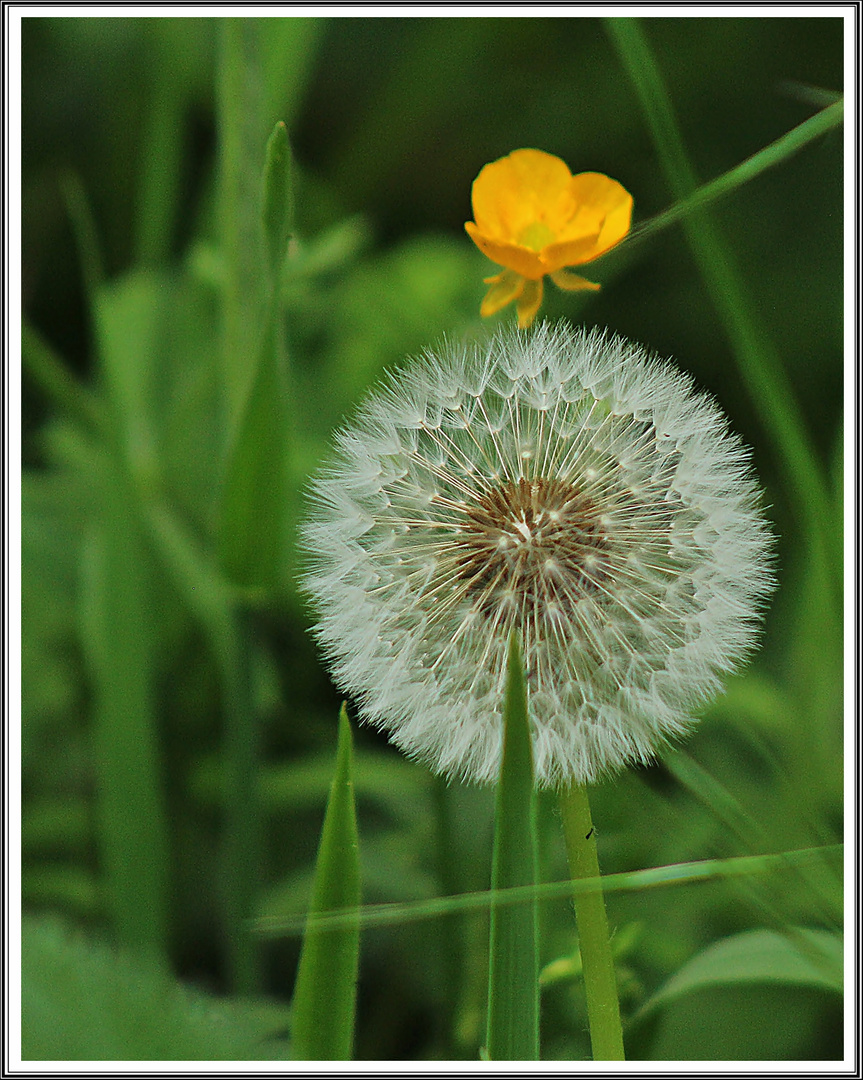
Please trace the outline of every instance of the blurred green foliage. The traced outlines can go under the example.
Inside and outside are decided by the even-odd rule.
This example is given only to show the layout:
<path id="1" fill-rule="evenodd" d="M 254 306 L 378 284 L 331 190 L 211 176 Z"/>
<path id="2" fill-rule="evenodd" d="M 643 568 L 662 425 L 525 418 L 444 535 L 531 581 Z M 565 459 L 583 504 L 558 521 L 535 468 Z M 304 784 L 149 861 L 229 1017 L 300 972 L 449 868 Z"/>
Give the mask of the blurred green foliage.
<path id="1" fill-rule="evenodd" d="M 637 224 L 673 202 L 637 98 L 601 21 L 591 18 L 244 19 L 235 29 L 251 77 L 232 83 L 219 19 L 24 18 L 23 24 L 23 254 L 22 735 L 25 1054 L 34 1057 L 247 1056 L 283 1029 L 299 956 L 299 938 L 260 941 L 247 933 L 250 915 L 299 916 L 306 910 L 332 766 L 339 701 L 322 668 L 295 585 L 293 534 L 303 487 L 335 427 L 382 370 L 442 337 L 477 335 L 486 262 L 465 237 L 471 182 L 483 164 L 524 145 L 559 154 L 574 171 L 603 170 L 634 193 Z M 738 376 L 720 315 L 677 225 L 596 271 L 604 290 L 587 298 L 548 291 L 543 315 L 607 326 L 674 358 L 719 400 L 754 453 L 778 536 L 779 589 L 767 617 L 764 649 L 704 716 L 684 753 L 599 786 L 591 796 L 604 872 L 841 842 L 843 824 L 841 634 L 814 617 L 806 545 L 776 450 Z M 800 941 L 840 940 L 843 889 L 828 862 L 804 872 L 609 896 L 630 1058 L 835 1059 L 843 1055 L 838 977 L 801 977 Z M 833 506 L 825 532 L 842 528 L 842 134 L 838 128 L 723 198 L 713 210 L 759 323 L 793 389 Z M 725 172 L 811 115 L 843 88 L 841 19 L 777 17 L 646 19 L 643 28 L 666 83 L 693 166 L 702 182 Z M 486 1027 L 487 915 L 451 913 L 439 919 L 368 930 L 362 935 L 356 1056 L 366 1059 L 476 1058 Z M 493 794 L 439 782 L 361 727 L 354 762 L 364 902 L 412 900 L 489 888 Z M 267 138 L 283 119 L 293 148 L 294 233 L 281 274 L 275 359 L 288 388 L 283 406 L 254 421 L 268 441 L 281 414 L 285 444 L 272 449 L 288 528 L 265 588 L 237 593 L 220 572 L 225 480 L 244 393 L 258 370 L 265 292 L 242 277 L 255 258 L 254 209 L 261 199 Z M 541 1039 L 545 1058 L 588 1058 L 584 999 L 577 978 L 560 978 L 543 989 Z M 143 1023 L 176 979 L 223 998 L 245 989 L 274 1007 L 223 1001 L 227 1019 L 209 1043 L 207 1006 L 176 1004 L 176 1042 Z M 541 904 L 541 965 L 572 956 L 575 942 L 568 903 Z M 541 881 L 564 879 L 567 867 L 553 799 L 539 799 Z M 142 1026 L 74 1039 L 97 1005 L 128 995 Z M 752 968 L 741 934 L 772 934 Z"/>

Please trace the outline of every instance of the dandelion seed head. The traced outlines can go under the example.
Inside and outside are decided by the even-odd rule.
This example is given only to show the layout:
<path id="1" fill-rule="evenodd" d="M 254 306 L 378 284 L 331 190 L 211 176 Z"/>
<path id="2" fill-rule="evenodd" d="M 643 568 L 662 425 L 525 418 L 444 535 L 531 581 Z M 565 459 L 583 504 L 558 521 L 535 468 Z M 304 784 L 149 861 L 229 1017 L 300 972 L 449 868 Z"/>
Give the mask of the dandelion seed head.
<path id="1" fill-rule="evenodd" d="M 337 435 L 333 459 L 311 486 L 312 509 L 303 532 L 309 565 L 303 582 L 318 615 L 316 632 L 340 688 L 358 701 L 363 718 L 387 731 L 396 745 L 441 773 L 482 783 L 494 781 L 499 773 L 507 644 L 512 630 L 519 632 L 525 661 L 536 778 L 541 786 L 594 780 L 629 763 L 645 762 L 691 726 L 693 710 L 714 694 L 754 646 L 765 601 L 772 586 L 771 539 L 747 452 L 712 399 L 694 389 L 689 378 L 630 342 L 603 333 L 542 325 L 532 332 L 504 331 L 473 349 L 450 345 L 409 364 L 366 400 L 354 420 Z"/>

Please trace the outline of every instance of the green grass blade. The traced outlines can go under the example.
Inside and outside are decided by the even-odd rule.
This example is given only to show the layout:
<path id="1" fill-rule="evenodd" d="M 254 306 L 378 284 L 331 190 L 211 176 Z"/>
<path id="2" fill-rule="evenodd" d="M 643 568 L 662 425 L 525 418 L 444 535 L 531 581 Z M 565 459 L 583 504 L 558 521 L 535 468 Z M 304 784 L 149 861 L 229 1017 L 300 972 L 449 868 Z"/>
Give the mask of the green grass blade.
<path id="1" fill-rule="evenodd" d="M 841 873 L 844 848 L 842 844 L 787 850 L 777 854 L 752 855 L 685 862 L 602 876 L 602 890 L 605 895 L 616 893 L 633 893 L 655 888 L 673 888 L 691 884 L 784 874 L 797 871 L 802 866 L 829 866 L 834 873 Z M 568 879 L 499 891 L 495 894 L 485 891 L 406 902 L 393 902 L 364 906 L 359 912 L 361 928 L 392 926 L 445 917 L 457 912 L 488 910 L 493 899 L 501 906 L 522 903 L 533 898 L 543 901 L 556 900 L 596 891 L 595 880 L 575 881 Z M 256 921 L 255 930 L 263 936 L 277 938 L 300 937 L 306 921 L 290 917 L 263 917 Z M 339 929 L 356 919 L 352 911 L 348 916 L 337 913 L 320 918 L 317 925 L 323 929 Z"/>
<path id="2" fill-rule="evenodd" d="M 145 276 L 127 279 L 120 285 L 94 285 L 94 318 L 107 421 L 102 427 L 105 440 L 103 466 L 93 480 L 100 507 L 84 550 L 81 629 L 93 686 L 93 741 L 96 764 L 100 851 L 118 941 L 162 961 L 167 955 L 169 908 L 169 839 L 157 720 L 156 667 L 159 628 L 154 601 L 155 566 L 138 515 L 139 492 L 160 473 L 151 424 L 151 357 L 156 347 L 159 308 L 151 281 Z"/>
<path id="3" fill-rule="evenodd" d="M 286 127 L 280 122 L 274 129 L 267 144 L 262 198 L 257 206 L 267 249 L 267 266 L 259 265 L 259 276 L 268 278 L 269 301 L 253 382 L 229 456 L 223 494 L 220 542 L 222 565 L 230 579 L 243 588 L 264 593 L 276 589 L 282 574 L 287 531 L 289 439 L 288 392 L 285 375 L 279 283 L 292 224 L 291 156 Z"/>
<path id="4" fill-rule="evenodd" d="M 352 771 L 352 734 L 344 705 L 340 714 L 336 769 L 329 796 L 318 854 L 309 919 L 304 936 L 293 1002 L 292 1051 L 296 1060 L 350 1060 L 352 1052 L 359 954 L 359 929 L 360 877 L 358 839 Z M 339 929 L 322 929 L 315 925 L 315 915 L 346 910 L 353 913 Z"/>
<path id="5" fill-rule="evenodd" d="M 95 759 L 99 853 L 116 939 L 120 944 L 158 962 L 166 962 L 168 946 L 168 826 L 160 765 L 156 717 L 154 655 L 155 631 L 149 584 L 150 561 L 130 509 L 129 490 L 115 461 L 107 461 L 101 479 L 101 519 L 94 528 L 84 554 L 82 598 L 82 637 L 92 685 L 92 740 Z"/>
<path id="6" fill-rule="evenodd" d="M 741 375 L 756 406 L 764 426 L 784 461 L 787 484 L 806 532 L 815 579 L 824 598 L 838 599 L 842 563 L 835 538 L 834 511 L 812 442 L 783 367 L 759 327 L 749 297 L 736 271 L 732 254 L 704 207 L 692 210 L 684 220 L 686 234 L 696 262 L 726 330 Z M 673 108 L 639 19 L 609 17 L 606 21 L 607 30 L 637 93 L 649 125 L 669 185 L 677 199 L 685 199 L 698 189 L 697 179 L 683 143 Z M 820 614 L 832 648 L 836 647 L 837 620 L 835 603 Z"/>
<path id="7" fill-rule="evenodd" d="M 278 289 L 281 268 L 287 253 L 288 242 L 293 228 L 292 158 L 286 125 L 280 121 L 276 125 L 267 144 L 264 180 L 264 202 L 263 215 L 271 282 L 274 292 Z"/>
<path id="8" fill-rule="evenodd" d="M 493 1060 L 539 1060 L 538 918 L 536 897 L 533 893 L 523 903 L 502 905 L 495 900 L 494 891 L 521 886 L 535 887 L 537 882 L 536 797 L 533 776 L 532 751 L 523 663 L 518 639 L 513 635 L 510 646 L 505 707 L 503 757 L 496 801 L 491 914 L 488 1022 L 488 1055 Z"/>
<path id="9" fill-rule="evenodd" d="M 840 100 L 832 103 L 734 167 L 679 199 L 673 206 L 635 227 L 621 246 L 630 246 L 676 223 L 697 209 L 728 195 L 767 170 L 780 164 L 814 140 L 841 124 L 844 117 L 844 102 Z"/>
<path id="10" fill-rule="evenodd" d="M 222 498 L 220 547 L 221 563 L 226 574 L 235 584 L 252 592 L 267 592 L 276 589 L 284 576 L 288 499 L 288 438 L 287 394 L 283 370 L 279 319 L 275 312 L 267 327 L 251 392 L 228 462 Z"/>
<path id="11" fill-rule="evenodd" d="M 168 507 L 150 501 L 142 507 L 144 528 L 165 571 L 206 634 L 219 670 L 224 717 L 224 796 L 222 889 L 225 946 L 230 985 L 237 993 L 250 994 L 259 989 L 261 981 L 261 960 L 259 943 L 251 931 L 251 922 L 259 899 L 263 826 L 259 786 L 261 727 L 256 712 L 252 682 L 252 652 L 255 646 L 250 616 L 236 601 L 235 594 L 216 569 L 208 553 L 202 550 Z"/>

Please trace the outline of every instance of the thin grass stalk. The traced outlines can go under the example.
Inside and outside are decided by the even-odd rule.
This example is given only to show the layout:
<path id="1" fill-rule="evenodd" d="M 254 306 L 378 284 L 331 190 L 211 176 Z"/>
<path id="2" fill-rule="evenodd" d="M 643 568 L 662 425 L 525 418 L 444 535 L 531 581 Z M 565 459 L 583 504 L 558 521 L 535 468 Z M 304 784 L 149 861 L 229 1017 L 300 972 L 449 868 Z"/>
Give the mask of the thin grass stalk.
<path id="1" fill-rule="evenodd" d="M 571 876 L 574 882 L 595 881 L 596 887 L 590 891 L 575 891 L 574 898 L 593 1058 L 597 1061 L 625 1061 L 617 986 L 598 860 L 595 830 L 593 826 L 586 786 L 574 784 L 562 790 L 559 797 L 565 841 Z"/>
<path id="2" fill-rule="evenodd" d="M 819 138 L 842 123 L 844 115 L 844 101 L 833 102 L 748 158 L 719 176 L 701 185 L 668 208 L 646 221 L 635 226 L 630 234 L 620 245 L 620 249 L 629 248 L 687 217 L 693 210 L 707 205 L 728 195 L 764 172 L 784 162 L 815 139 Z"/>
<path id="3" fill-rule="evenodd" d="M 798 871 L 803 866 L 817 867 L 827 864 L 836 875 L 842 872 L 844 847 L 841 843 L 786 851 L 776 854 L 739 856 L 665 865 L 642 870 L 603 875 L 602 893 L 640 893 L 648 889 L 677 887 L 711 881 L 726 881 L 762 875 L 769 876 Z M 393 926 L 439 918 L 460 911 L 488 911 L 491 893 L 483 891 L 426 900 L 365 905 L 359 913 L 362 928 Z M 569 878 L 564 881 L 550 882 L 498 891 L 494 899 L 500 906 L 522 903 L 533 898 L 544 902 L 595 891 L 595 878 L 576 882 Z M 306 922 L 301 918 L 266 917 L 256 920 L 255 929 L 260 935 L 272 938 L 294 938 L 301 935 Z M 338 928 L 346 924 L 345 917 L 337 913 L 318 920 L 322 928 Z"/>

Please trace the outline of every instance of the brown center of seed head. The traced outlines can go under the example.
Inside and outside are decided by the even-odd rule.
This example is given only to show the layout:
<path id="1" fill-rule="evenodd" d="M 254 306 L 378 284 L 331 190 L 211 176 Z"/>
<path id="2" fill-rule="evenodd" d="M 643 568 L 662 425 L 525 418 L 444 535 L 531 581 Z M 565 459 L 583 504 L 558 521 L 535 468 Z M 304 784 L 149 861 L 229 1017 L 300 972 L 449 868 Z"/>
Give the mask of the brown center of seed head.
<path id="1" fill-rule="evenodd" d="M 544 606 L 550 614 L 567 612 L 581 597 L 601 595 L 609 573 L 609 542 L 601 521 L 601 511 L 589 496 L 565 480 L 520 478 L 490 490 L 465 512 L 466 522 L 459 536 L 458 576 L 469 585 L 470 592 L 479 594 L 483 609 L 490 612 L 506 605 L 526 613 Z"/>

